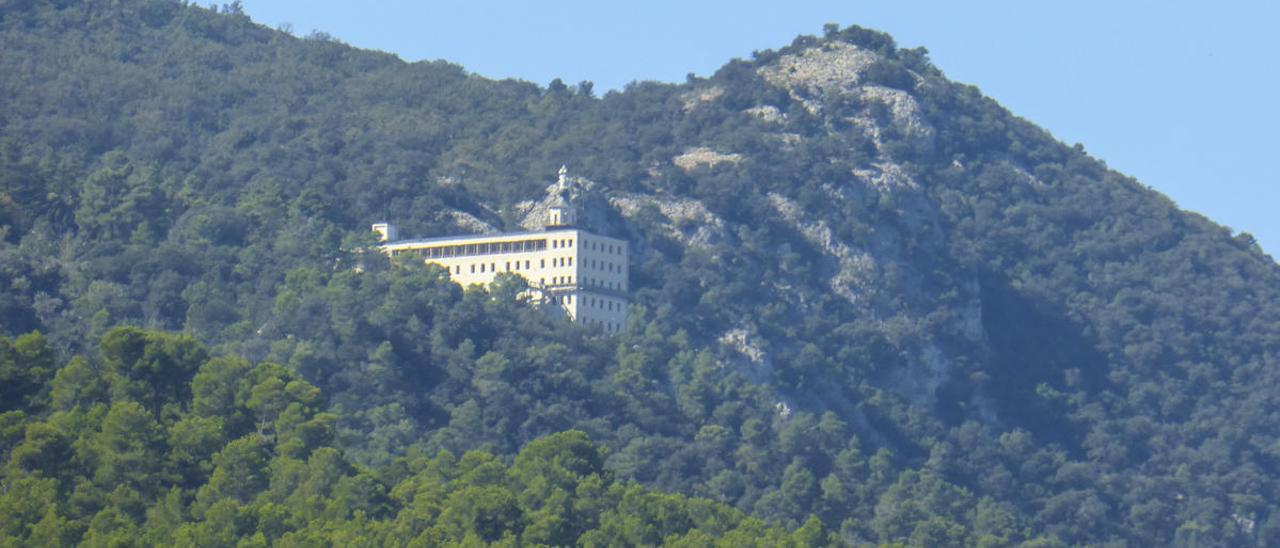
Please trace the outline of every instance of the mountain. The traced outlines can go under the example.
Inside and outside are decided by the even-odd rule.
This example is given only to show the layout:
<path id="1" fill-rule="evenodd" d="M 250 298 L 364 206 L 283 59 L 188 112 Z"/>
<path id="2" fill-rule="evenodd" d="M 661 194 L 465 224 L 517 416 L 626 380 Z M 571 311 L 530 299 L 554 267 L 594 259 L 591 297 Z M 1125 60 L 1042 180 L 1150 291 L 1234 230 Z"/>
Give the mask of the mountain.
<path id="1" fill-rule="evenodd" d="M 921 49 L 902 49 L 881 32 L 834 27 L 678 85 L 640 82 L 596 98 L 590 85 L 487 80 L 448 63 L 406 63 L 391 55 L 353 49 L 319 33 L 300 38 L 252 24 L 234 5 L 207 9 L 164 0 L 6 1 L 0 6 L 0 327 L 11 336 L 0 343 L 1 521 L 13 544 L 59 526 L 72 544 L 140 530 L 162 544 L 203 532 L 289 543 L 364 523 L 360 532 L 402 542 L 513 538 L 526 542 L 687 542 L 728 533 L 747 518 L 687 519 L 657 536 L 590 536 L 585 528 L 549 537 L 519 471 L 523 447 L 574 442 L 601 448 L 596 477 L 717 501 L 768 522 L 843 544 L 984 545 L 1280 545 L 1278 355 L 1280 269 L 1251 239 L 1194 214 L 1007 111 L 972 87 L 949 82 Z M 627 330 L 615 337 L 543 317 L 518 299 L 518 286 L 463 290 L 434 268 L 369 253 L 371 221 L 394 219 L 409 236 L 518 228 L 562 163 L 589 188 L 590 228 L 632 242 L 633 309 Z M 475 449 L 496 464 L 465 487 L 510 486 L 505 493 L 456 495 L 457 515 L 484 496 L 527 498 L 491 507 L 510 529 L 458 528 L 423 537 L 447 511 L 411 518 L 417 474 L 448 485 L 462 476 L 428 471 Z M 308 495 L 297 462 L 348 467 Z M 271 480 L 226 487 L 240 460 Z M 350 512 L 297 509 L 307 495 Z M 158 462 L 122 483 L 127 460 Z"/>

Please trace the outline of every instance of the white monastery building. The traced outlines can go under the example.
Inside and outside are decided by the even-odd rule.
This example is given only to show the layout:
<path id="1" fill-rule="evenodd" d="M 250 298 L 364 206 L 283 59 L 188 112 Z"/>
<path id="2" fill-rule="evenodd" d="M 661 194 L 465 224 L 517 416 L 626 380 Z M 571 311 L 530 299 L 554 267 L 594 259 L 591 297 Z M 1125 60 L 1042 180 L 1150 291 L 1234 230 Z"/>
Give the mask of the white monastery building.
<path id="1" fill-rule="evenodd" d="M 385 222 L 372 225 L 372 230 L 380 234 L 382 251 L 392 256 L 409 253 L 421 256 L 426 262 L 440 265 L 448 270 L 452 280 L 464 286 L 475 284 L 487 286 L 501 273 L 514 273 L 528 281 L 532 296 L 544 305 L 555 305 L 574 321 L 599 327 L 608 333 L 616 333 L 626 325 L 629 300 L 629 248 L 625 240 L 597 235 L 576 227 L 577 213 L 570 200 L 566 168 L 562 166 L 555 189 L 555 202 L 549 207 L 544 230 L 408 240 L 399 240 L 395 226 Z"/>

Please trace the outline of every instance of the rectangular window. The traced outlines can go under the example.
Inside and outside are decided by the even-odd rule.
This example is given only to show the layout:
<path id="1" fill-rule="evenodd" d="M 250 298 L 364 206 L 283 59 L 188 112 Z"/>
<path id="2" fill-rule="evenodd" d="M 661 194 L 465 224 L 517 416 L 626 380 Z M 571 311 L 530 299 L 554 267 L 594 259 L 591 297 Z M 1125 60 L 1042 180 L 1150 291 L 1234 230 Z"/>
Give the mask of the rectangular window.
<path id="1" fill-rule="evenodd" d="M 485 264 L 481 263 L 480 266 L 480 272 L 483 273 L 486 271 L 485 268 Z"/>
<path id="2" fill-rule="evenodd" d="M 507 261 L 506 264 L 506 271 L 508 271 L 508 272 L 512 270 L 510 261 Z"/>
<path id="3" fill-rule="evenodd" d="M 552 247 L 553 249 L 558 248 L 559 242 L 558 240 L 552 240 Z"/>
<path id="4" fill-rule="evenodd" d="M 529 269 L 530 267 L 530 261 L 526 259 L 524 267 L 525 269 Z"/>
<path id="5" fill-rule="evenodd" d="M 470 272 L 474 274 L 475 273 L 476 265 L 472 264 L 471 266 L 470 264 Z"/>
<path id="6" fill-rule="evenodd" d="M 546 263 L 545 259 L 541 259 L 540 262 L 540 268 L 546 268 Z"/>
<path id="7" fill-rule="evenodd" d="M 568 266 L 572 266 L 573 264 L 573 259 L 574 258 L 570 257 L 568 259 Z"/>
<path id="8" fill-rule="evenodd" d="M 493 272 L 497 272 L 496 265 L 496 263 L 491 263 L 490 266 L 490 271 Z"/>

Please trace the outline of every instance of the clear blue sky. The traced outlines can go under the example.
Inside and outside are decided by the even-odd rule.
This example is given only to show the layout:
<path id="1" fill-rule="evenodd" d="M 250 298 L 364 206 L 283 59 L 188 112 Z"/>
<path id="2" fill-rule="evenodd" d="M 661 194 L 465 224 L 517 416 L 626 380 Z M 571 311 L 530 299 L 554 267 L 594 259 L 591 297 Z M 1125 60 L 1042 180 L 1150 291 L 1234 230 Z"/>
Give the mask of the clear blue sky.
<path id="1" fill-rule="evenodd" d="M 435 0 L 243 0 L 245 11 L 256 21 L 274 27 L 288 22 L 299 36 L 318 29 L 356 47 L 389 51 L 408 61 L 446 59 L 484 77 L 525 79 L 544 85 L 556 77 L 571 84 L 590 79 L 599 94 L 635 80 L 682 81 L 688 72 L 706 76 L 730 59 L 786 45 L 798 34 L 820 34 L 823 23 L 855 24 L 891 33 L 902 47 L 926 46 L 933 60 L 951 79 L 973 84 L 1017 114 L 1044 127 L 1065 143 L 1078 143 L 1115 168 L 1170 196 L 1183 208 L 1199 212 L 1238 231 L 1252 232 L 1267 251 L 1280 257 L 1280 185 L 1271 162 L 1280 152 L 1280 3 L 1257 0 L 1200 1 L 1078 0 L 1073 2 L 874 0 L 794 0 L 787 2 L 700 0 L 635 2 Z"/>

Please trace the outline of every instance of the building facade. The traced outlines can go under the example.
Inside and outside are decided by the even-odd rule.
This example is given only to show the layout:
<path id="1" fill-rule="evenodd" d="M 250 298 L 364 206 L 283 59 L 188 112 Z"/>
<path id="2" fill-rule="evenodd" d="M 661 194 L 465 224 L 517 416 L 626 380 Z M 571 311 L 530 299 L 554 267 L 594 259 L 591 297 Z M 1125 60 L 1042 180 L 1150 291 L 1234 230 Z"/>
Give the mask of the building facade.
<path id="1" fill-rule="evenodd" d="M 446 269 L 453 280 L 464 286 L 475 284 L 489 286 L 500 273 L 516 274 L 528 281 L 534 301 L 555 307 L 574 321 L 599 327 L 610 334 L 620 331 L 626 324 L 629 301 L 629 247 L 625 240 L 601 236 L 576 227 L 576 211 L 569 199 L 565 168 L 561 167 L 557 200 L 548 210 L 545 228 L 540 231 L 517 232 L 407 240 L 398 240 L 395 226 L 388 223 L 373 224 L 372 230 L 379 233 L 383 242 L 379 249 L 391 256 L 412 254 Z"/>

